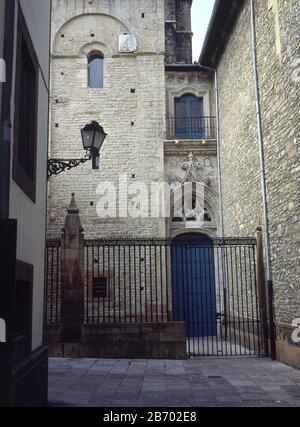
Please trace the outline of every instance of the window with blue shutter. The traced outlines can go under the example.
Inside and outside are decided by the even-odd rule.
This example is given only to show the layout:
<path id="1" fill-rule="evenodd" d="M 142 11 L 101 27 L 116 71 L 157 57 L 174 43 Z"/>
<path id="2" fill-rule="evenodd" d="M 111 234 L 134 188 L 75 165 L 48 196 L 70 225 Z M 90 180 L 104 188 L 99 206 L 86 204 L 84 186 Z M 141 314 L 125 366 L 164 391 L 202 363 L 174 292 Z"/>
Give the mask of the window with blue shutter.
<path id="1" fill-rule="evenodd" d="M 201 139 L 205 138 L 205 123 L 203 115 L 203 98 L 199 98 L 191 94 L 187 94 L 175 99 L 175 130 L 177 139 Z"/>

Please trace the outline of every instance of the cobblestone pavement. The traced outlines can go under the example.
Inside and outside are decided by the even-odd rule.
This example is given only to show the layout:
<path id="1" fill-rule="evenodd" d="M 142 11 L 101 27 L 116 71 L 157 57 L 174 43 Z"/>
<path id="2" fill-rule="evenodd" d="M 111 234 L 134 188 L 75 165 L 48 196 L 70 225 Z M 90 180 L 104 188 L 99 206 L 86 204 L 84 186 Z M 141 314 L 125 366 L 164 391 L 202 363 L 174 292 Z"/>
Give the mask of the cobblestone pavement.
<path id="1" fill-rule="evenodd" d="M 263 358 L 240 357 L 216 358 L 212 357 L 184 360 L 130 360 L 49 358 L 49 406 L 91 406 L 124 407 L 150 406 L 169 407 L 173 406 L 198 407 L 244 407 L 293 406 L 300 407 L 300 371 L 286 365 Z"/>

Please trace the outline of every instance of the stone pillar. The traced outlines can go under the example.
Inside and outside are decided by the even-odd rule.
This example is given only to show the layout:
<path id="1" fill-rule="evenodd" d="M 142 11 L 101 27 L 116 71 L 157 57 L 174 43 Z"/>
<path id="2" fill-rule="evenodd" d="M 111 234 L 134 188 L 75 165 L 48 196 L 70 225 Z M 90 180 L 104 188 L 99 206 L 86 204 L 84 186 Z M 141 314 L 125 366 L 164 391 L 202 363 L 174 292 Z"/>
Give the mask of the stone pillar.
<path id="1" fill-rule="evenodd" d="M 260 332 L 260 336 L 261 350 L 262 356 L 269 356 L 268 328 L 268 317 L 267 294 L 267 285 L 266 281 L 264 261 L 263 250 L 263 235 L 261 222 L 258 226 L 256 231 L 257 235 L 257 275 L 259 307 Z"/>
<path id="2" fill-rule="evenodd" d="M 60 336 L 60 342 L 72 344 L 80 343 L 81 339 L 82 328 L 84 317 L 84 283 L 83 279 L 84 265 L 84 237 L 78 209 L 75 200 L 75 195 L 73 192 L 70 204 L 68 209 L 62 236 L 62 292 L 61 315 L 61 322 L 62 326 Z"/>

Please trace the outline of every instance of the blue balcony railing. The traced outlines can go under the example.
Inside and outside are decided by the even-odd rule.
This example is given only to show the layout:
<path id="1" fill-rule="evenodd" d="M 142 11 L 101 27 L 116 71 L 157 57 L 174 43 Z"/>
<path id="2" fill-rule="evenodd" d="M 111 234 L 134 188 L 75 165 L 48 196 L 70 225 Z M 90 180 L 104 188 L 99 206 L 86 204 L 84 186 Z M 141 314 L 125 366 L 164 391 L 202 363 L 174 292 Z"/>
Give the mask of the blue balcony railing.
<path id="1" fill-rule="evenodd" d="M 167 117 L 167 140 L 195 140 L 212 139 L 216 139 L 216 117 L 212 116 L 205 116 L 201 117 Z"/>

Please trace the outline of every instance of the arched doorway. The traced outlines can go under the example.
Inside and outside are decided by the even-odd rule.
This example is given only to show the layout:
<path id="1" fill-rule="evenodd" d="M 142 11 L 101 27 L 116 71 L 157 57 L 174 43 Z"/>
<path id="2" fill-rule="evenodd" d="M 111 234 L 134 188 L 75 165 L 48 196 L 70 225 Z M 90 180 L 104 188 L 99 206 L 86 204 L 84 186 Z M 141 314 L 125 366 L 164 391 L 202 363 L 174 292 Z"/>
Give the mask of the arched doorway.
<path id="1" fill-rule="evenodd" d="M 212 241 L 207 235 L 198 233 L 188 233 L 182 234 L 175 238 L 172 244 L 172 287 L 173 321 L 185 321 L 187 326 L 187 337 L 205 337 L 217 335 L 216 294 L 214 252 Z"/>

